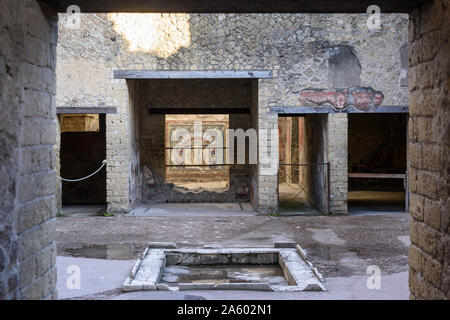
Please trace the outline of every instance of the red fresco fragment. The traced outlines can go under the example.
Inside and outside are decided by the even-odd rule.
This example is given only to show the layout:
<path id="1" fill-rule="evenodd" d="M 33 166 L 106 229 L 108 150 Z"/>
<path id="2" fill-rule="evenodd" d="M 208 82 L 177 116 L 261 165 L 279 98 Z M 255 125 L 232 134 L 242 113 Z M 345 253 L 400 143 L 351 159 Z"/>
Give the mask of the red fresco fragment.
<path id="1" fill-rule="evenodd" d="M 300 96 L 301 102 L 305 105 L 323 105 L 330 104 L 337 109 L 343 109 L 351 105 L 361 110 L 365 110 L 377 106 L 381 104 L 384 98 L 382 92 L 373 90 L 372 88 L 362 87 L 357 87 L 353 88 L 332 90 L 330 89 L 306 89 L 301 91 Z"/>

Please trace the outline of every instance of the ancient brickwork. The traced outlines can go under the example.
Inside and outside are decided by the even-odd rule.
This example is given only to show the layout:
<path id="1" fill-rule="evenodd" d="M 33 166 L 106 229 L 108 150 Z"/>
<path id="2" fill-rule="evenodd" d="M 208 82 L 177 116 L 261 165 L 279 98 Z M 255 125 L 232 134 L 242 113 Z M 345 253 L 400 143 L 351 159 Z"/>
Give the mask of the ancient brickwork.
<path id="1" fill-rule="evenodd" d="M 347 176 L 348 160 L 348 114 L 329 114 L 328 117 L 327 139 L 328 145 L 328 161 L 330 164 L 330 210 L 332 213 L 343 214 L 347 214 L 348 174 Z"/>
<path id="2" fill-rule="evenodd" d="M 106 115 L 106 131 L 107 191 L 108 212 L 127 211 L 130 207 L 130 176 L 132 164 L 131 157 L 133 153 L 133 139 L 131 135 L 132 124 L 128 121 L 132 116 L 133 112 L 129 106 L 129 92 L 127 84 L 123 81 L 117 80 L 113 80 L 111 75 L 111 96 L 107 96 L 109 101 L 114 101 L 114 105 L 118 106 L 117 114 Z"/>
<path id="3" fill-rule="evenodd" d="M 56 271 L 55 267 L 56 249 L 54 238 L 57 203 L 55 195 L 56 180 L 54 147 L 56 136 L 56 113 L 54 96 L 56 89 L 55 64 L 57 27 L 56 16 L 46 15 L 36 1 L 28 0 L 22 1 L 6 0 L 0 2 L 0 117 L 0 207 L 0 299 L 45 299 L 56 298 Z"/>
<path id="4" fill-rule="evenodd" d="M 409 80 L 410 98 L 409 147 L 410 166 L 409 173 L 411 226 L 410 231 L 411 244 L 409 257 L 410 267 L 409 285 L 412 299 L 450 299 L 450 234 L 449 168 L 450 122 L 449 95 L 450 76 L 449 44 L 450 26 L 448 22 L 450 18 L 450 8 L 447 0 L 435 0 L 410 15 L 410 71 Z"/>

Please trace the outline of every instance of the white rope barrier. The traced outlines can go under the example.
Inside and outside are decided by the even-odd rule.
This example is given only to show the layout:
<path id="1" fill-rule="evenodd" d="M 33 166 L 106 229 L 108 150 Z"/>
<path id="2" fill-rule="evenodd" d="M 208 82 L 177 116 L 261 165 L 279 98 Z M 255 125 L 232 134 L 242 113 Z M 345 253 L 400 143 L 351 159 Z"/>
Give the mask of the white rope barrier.
<path id="1" fill-rule="evenodd" d="M 105 166 L 107 162 L 106 160 L 107 159 L 103 160 L 102 165 L 93 173 L 85 177 L 77 179 L 66 179 L 59 176 L 57 176 L 57 178 L 63 181 L 70 182 L 76 182 L 81 181 L 87 179 L 91 177 L 97 173 Z"/>

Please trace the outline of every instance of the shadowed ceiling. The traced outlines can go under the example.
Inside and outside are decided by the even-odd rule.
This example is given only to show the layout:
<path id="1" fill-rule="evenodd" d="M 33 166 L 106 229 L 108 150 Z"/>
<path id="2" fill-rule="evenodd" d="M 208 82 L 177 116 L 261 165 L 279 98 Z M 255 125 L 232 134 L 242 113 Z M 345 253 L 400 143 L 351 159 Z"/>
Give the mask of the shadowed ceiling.
<path id="1" fill-rule="evenodd" d="M 70 5 L 78 5 L 82 12 L 168 12 L 201 13 L 366 13 L 367 7 L 374 4 L 379 6 L 382 13 L 407 13 L 416 8 L 428 0 L 317 0 L 210 0 L 40 0 L 59 12 L 65 12 Z"/>

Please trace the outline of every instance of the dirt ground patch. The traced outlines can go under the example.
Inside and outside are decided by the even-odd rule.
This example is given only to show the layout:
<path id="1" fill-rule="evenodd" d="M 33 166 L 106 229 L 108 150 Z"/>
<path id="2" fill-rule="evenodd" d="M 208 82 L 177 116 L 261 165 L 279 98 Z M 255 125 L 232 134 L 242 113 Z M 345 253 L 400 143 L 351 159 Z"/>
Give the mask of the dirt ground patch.
<path id="1" fill-rule="evenodd" d="M 58 256 L 76 256 L 109 259 L 136 259 L 149 241 L 162 241 L 175 242 L 180 247 L 202 247 L 206 245 L 221 247 L 271 247 L 275 241 L 295 241 L 306 249 L 310 260 L 326 277 L 337 276 L 364 275 L 368 265 L 378 265 L 385 275 L 408 270 L 408 248 L 402 240 L 409 235 L 409 216 L 405 214 L 389 215 L 345 216 L 300 216 L 278 217 L 267 216 L 223 217 L 65 217 L 57 217 L 57 240 Z"/>

